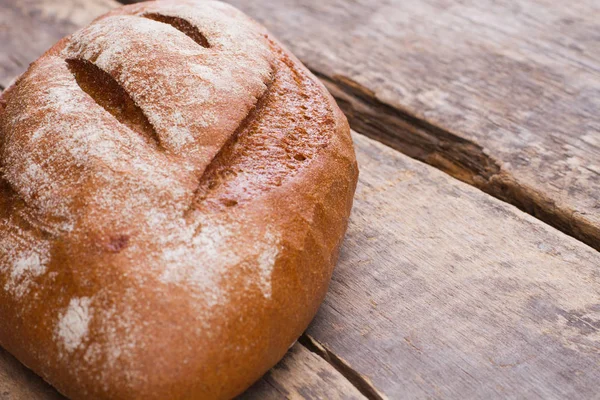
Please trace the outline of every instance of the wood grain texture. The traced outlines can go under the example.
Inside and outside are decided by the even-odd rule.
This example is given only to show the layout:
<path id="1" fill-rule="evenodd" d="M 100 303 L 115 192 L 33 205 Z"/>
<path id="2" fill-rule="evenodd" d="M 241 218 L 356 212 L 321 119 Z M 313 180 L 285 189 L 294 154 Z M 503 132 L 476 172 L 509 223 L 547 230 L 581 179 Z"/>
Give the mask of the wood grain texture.
<path id="1" fill-rule="evenodd" d="M 523 209 L 600 250 L 600 44 L 600 1 L 588 0 L 573 3 L 548 0 L 513 0 L 498 2 L 491 0 L 436 0 L 414 1 L 392 0 L 307 0 L 258 1 L 229 0 L 263 23 L 305 63 L 325 80 L 349 117 L 353 128 L 445 171 Z"/>
<path id="2" fill-rule="evenodd" d="M 242 400 L 309 399 L 352 400 L 367 399 L 357 389 L 326 361 L 297 342 L 289 351 L 284 359 L 273 368 L 258 382 L 238 399 Z"/>
<path id="3" fill-rule="evenodd" d="M 94 18 L 115 7 L 116 3 L 110 0 L 68 0 L 64 1 L 48 0 L 0 0 L 0 90 L 5 87 L 17 76 L 26 70 L 30 62 L 36 59 L 62 37 L 89 23 Z"/>
<path id="4" fill-rule="evenodd" d="M 326 299 L 308 332 L 327 351 L 337 356 L 389 398 L 598 398 L 597 384 L 600 378 L 600 254 L 593 249 L 507 204 L 496 199 L 433 168 L 415 161 L 379 143 L 357 134 L 353 137 L 357 147 L 361 175 L 346 241 Z"/>
<path id="5" fill-rule="evenodd" d="M 60 400 L 65 398 L 59 394 L 49 385 L 4 350 L 0 348 L 0 400 Z"/>

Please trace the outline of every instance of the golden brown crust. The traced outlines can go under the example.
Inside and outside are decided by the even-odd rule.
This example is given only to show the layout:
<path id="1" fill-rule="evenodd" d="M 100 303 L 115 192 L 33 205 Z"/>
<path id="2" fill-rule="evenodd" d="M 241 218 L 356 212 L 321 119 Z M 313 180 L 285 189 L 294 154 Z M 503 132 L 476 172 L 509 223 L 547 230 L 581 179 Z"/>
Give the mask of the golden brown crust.
<path id="1" fill-rule="evenodd" d="M 0 315 L 0 344 L 71 398 L 229 398 L 241 392 L 277 362 L 310 322 L 325 294 L 347 223 L 358 173 L 347 121 L 323 86 L 260 26 L 231 7 L 218 2 L 162 1 L 123 7 L 108 14 L 50 49 L 2 97 L 0 108 Z"/>

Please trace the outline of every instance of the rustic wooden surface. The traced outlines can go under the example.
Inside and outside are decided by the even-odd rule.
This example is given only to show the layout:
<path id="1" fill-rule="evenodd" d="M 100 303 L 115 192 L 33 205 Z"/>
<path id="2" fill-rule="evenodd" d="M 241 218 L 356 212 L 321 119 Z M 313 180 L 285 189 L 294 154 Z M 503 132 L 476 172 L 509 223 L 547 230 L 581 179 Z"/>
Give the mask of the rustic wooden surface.
<path id="1" fill-rule="evenodd" d="M 38 376 L 34 374 L 13 357 L 4 350 L 0 348 L 0 400 L 60 400 L 64 398 Z"/>
<path id="2" fill-rule="evenodd" d="M 292 347 L 283 360 L 243 395 L 239 396 L 239 400 L 264 400 L 287 399 L 317 399 L 340 400 L 354 400 L 367 399 L 357 389 L 326 361 L 298 343 Z"/>
<path id="3" fill-rule="evenodd" d="M 600 254 L 509 205 L 361 135 L 354 134 L 361 175 L 347 239 L 325 303 L 308 332 L 281 362 L 241 398 L 271 399 L 290 398 L 451 398 L 492 397 L 595 398 L 600 372 Z M 445 75 L 433 68 L 418 73 L 412 51 L 389 53 L 388 41 L 378 42 L 374 49 L 362 48 L 359 39 L 377 40 L 374 36 L 395 26 L 407 36 L 426 61 L 435 56 L 414 35 L 443 35 L 436 21 L 411 25 L 417 12 L 425 18 L 431 2 L 416 3 L 413 11 L 402 5 L 406 22 L 398 21 L 395 1 L 378 1 L 381 8 L 369 13 L 369 5 L 356 2 L 356 9 L 330 9 L 335 0 L 320 1 L 319 6 L 286 0 L 259 7 L 260 1 L 240 4 L 255 15 L 288 21 L 289 29 L 276 33 L 328 81 L 356 124 L 367 132 L 468 181 L 470 171 L 480 169 L 498 155 L 491 146 L 474 159 L 470 158 L 479 145 L 478 138 L 470 136 L 482 109 L 460 102 L 483 101 L 470 85 L 481 77 L 483 61 L 464 64 L 459 71 L 446 64 Z M 0 0 L 0 80 L 6 83 L 22 70 L 13 66 L 10 54 L 17 54 L 23 67 L 65 33 L 60 25 L 73 29 L 116 4 L 108 0 L 71 0 L 60 2 L 60 10 L 78 9 L 77 15 L 53 10 L 54 0 L 27 1 L 16 6 L 12 0 Z M 0 351 L 0 399 L 58 399 L 58 395 L 6 353 Z M 332 38 L 317 38 L 327 24 L 315 24 L 311 32 L 300 24 L 314 18 L 315 7 L 338 28 Z M 19 49 L 25 45 L 13 25 L 46 31 L 26 33 L 46 38 L 47 44 L 33 43 L 37 50 Z M 414 104 L 421 104 L 427 119 L 436 123 L 443 119 L 458 124 L 457 133 L 413 119 Z M 562 101 L 554 81 L 539 79 L 541 111 L 545 111 L 545 96 Z M 361 73 L 364 64 L 381 60 L 399 61 L 397 70 Z M 375 58 L 357 57 L 355 69 L 341 71 L 352 61 L 343 59 L 350 48 L 345 42 L 353 43 Z M 480 45 L 481 37 L 461 43 L 440 42 L 452 46 L 439 57 L 450 57 L 451 49 Z M 531 11 L 501 27 L 519 33 L 519 27 L 530 19 Z M 513 142 L 509 133 L 494 108 L 487 117 Z M 454 76 L 467 78 L 461 91 L 442 79 Z M 452 98 L 425 103 L 436 87 Z M 555 35 L 539 35 L 528 40 L 554 46 Z M 465 165 L 442 164 L 449 153 L 460 155 Z M 523 50 L 510 40 L 501 50 L 512 56 Z M 484 27 L 503 21 L 499 10 L 495 20 L 472 18 Z M 400 106 L 381 106 L 392 97 L 408 106 L 399 115 Z M 493 78 L 489 90 L 507 91 L 498 77 Z M 294 22 L 281 8 L 283 4 L 300 13 Z M 530 101 L 517 91 L 509 106 Z M 448 32 L 463 32 L 471 22 L 463 21 Z M 546 147 L 537 148 L 551 162 L 556 155 Z M 534 168 L 537 155 L 526 147 L 518 150 L 531 155 Z M 577 19 L 580 11 L 575 6 L 565 15 Z M 525 124 L 522 133 L 540 141 Z M 447 8 L 466 7 L 465 2 L 452 2 Z M 572 45 L 567 34 L 557 45 Z M 343 64 L 318 69 L 336 59 Z M 278 21 L 264 21 L 276 32 Z M 389 74 L 389 81 L 374 79 L 384 73 Z M 597 60 L 587 57 L 584 65 L 594 65 Z M 501 63 L 488 73 L 500 74 Z M 423 92 L 410 92 L 423 82 Z M 513 115 L 515 127 L 525 123 Z M 594 43 L 579 41 L 581 46 L 594 47 Z M 375 81 L 372 94 L 364 88 Z M 451 113 L 463 106 L 468 113 Z M 582 86 L 590 76 L 581 73 Z M 415 72 L 405 82 L 406 70 Z M 570 160 L 573 169 L 581 159 Z M 436 101 L 440 109 L 428 109 Z M 568 145 L 562 153 L 570 158 Z M 521 54 L 524 65 L 531 61 Z M 559 6 L 548 4 L 549 12 Z M 571 195 L 580 200 L 581 191 Z M 393 92 L 395 86 L 405 97 Z"/>
<path id="4" fill-rule="evenodd" d="M 0 90 L 8 85 L 12 79 L 24 71 L 30 63 L 36 59 L 59 39 L 87 24 L 95 17 L 114 7 L 115 3 L 110 0 L 66 0 L 1 0 L 0 5 Z"/>
<path id="5" fill-rule="evenodd" d="M 553 398 L 568 399 L 598 398 L 600 375 L 600 253 L 511 206 L 494 198 L 435 169 L 415 161 L 357 133 L 354 137 L 361 174 L 351 221 L 342 254 L 326 299 L 308 333 L 325 348 L 347 362 L 359 374 L 369 379 L 378 390 L 390 398 Z"/>
<path id="6" fill-rule="evenodd" d="M 522 208 L 600 250 L 600 39 L 600 2 L 596 0 L 569 2 L 550 0 L 461 0 L 457 1 L 439 0 L 406 1 L 402 0 L 254 0 L 229 0 L 235 5 L 262 22 L 308 66 L 325 80 L 349 117 L 354 130 L 374 137 L 412 156 L 423 160 Z"/>

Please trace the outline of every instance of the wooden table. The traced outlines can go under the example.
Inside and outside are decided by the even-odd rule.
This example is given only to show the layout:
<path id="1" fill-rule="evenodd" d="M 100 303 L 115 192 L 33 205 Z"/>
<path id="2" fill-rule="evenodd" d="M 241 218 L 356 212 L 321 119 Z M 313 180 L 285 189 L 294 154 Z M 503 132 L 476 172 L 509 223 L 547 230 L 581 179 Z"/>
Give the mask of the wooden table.
<path id="1" fill-rule="evenodd" d="M 600 1 L 584 0 L 569 3 L 550 0 L 377 0 L 233 0 L 229 1 L 265 24 L 328 86 L 351 121 L 361 174 L 346 242 L 327 297 L 314 322 L 286 357 L 241 398 L 255 399 L 308 398 L 338 399 L 455 398 L 600 398 L 600 124 Z M 0 85 L 4 86 L 58 39 L 119 4 L 111 0 L 0 0 Z M 0 399 L 57 399 L 61 396 L 6 353 L 0 352 Z"/>

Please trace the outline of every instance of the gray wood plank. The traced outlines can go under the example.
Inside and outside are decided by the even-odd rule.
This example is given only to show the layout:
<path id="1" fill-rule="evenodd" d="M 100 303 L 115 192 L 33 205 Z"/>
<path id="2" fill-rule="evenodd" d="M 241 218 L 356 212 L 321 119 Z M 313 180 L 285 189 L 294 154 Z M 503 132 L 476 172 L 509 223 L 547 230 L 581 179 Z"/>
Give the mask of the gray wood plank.
<path id="1" fill-rule="evenodd" d="M 0 399 L 5 400 L 60 400 L 64 398 L 59 394 L 49 385 L 31 371 L 24 366 L 17 360 L 4 350 L 0 348 Z"/>
<path id="2" fill-rule="evenodd" d="M 326 299 L 308 332 L 323 347 L 343 360 L 360 375 L 368 378 L 379 391 L 390 398 L 523 398 L 586 399 L 599 398 L 597 384 L 600 379 L 600 254 L 593 249 L 507 204 L 496 199 L 433 168 L 415 161 L 379 143 L 356 134 L 355 138 L 361 175 L 346 241 Z"/>
<path id="3" fill-rule="evenodd" d="M 110 0 L 68 0 L 64 1 L 46 0 L 0 0 L 0 90 L 8 85 L 11 80 L 26 70 L 29 64 L 37 58 L 61 38 L 73 32 L 78 28 L 87 24 L 94 18 L 115 7 L 116 3 Z"/>
<path id="4" fill-rule="evenodd" d="M 366 399 L 345 377 L 322 358 L 310 351 L 301 344 L 296 343 L 290 350 L 282 361 L 268 372 L 260 381 L 238 398 L 240 400 L 303 399 L 354 400 Z"/>
<path id="5" fill-rule="evenodd" d="M 257 1 L 228 0 L 261 21 L 306 64 L 326 81 L 349 117 L 354 129 L 369 135 L 449 173 L 519 207 L 600 250 L 600 84 L 600 2 L 593 0 L 566 2 L 547 0 L 462 0 L 458 1 L 438 0 L 410 1 L 400 0 L 305 0 Z"/>

